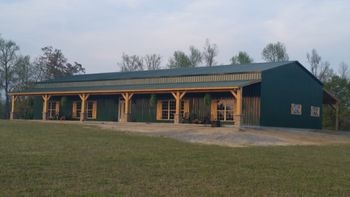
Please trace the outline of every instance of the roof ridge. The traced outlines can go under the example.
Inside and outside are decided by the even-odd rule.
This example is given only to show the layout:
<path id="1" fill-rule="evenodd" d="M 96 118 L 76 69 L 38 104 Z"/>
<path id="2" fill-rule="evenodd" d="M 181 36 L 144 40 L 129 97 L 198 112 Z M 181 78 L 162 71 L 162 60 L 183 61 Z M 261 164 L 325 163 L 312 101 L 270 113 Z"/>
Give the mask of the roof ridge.
<path id="1" fill-rule="evenodd" d="M 295 62 L 297 61 L 282 61 L 280 62 L 260 62 L 245 64 L 223 64 L 212 66 L 204 66 L 204 65 L 193 67 L 187 67 L 173 68 L 169 68 L 154 70 L 148 70 L 130 71 L 121 72 L 123 71 L 110 72 L 94 73 L 81 74 L 75 75 L 73 76 L 91 75 L 109 74 L 120 73 L 133 73 L 146 72 L 163 71 L 176 70 L 193 69 L 212 68 L 223 67 L 236 66 L 258 65 L 256 64 L 272 64 L 270 63 L 277 64 L 286 64 Z"/>

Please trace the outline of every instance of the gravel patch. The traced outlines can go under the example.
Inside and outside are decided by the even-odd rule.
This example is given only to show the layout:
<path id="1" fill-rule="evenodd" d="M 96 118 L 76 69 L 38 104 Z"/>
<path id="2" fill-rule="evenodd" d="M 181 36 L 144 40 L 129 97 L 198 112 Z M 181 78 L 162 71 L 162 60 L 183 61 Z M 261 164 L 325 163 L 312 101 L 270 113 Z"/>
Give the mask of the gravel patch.
<path id="1" fill-rule="evenodd" d="M 177 140 L 196 143 L 221 145 L 235 147 L 258 146 L 276 146 L 299 145 L 318 145 L 341 144 L 350 144 L 350 132 L 340 132 L 316 130 L 285 128 L 257 127 L 248 127 L 240 129 L 230 126 L 215 128 L 203 125 L 185 124 L 176 125 L 169 123 L 131 123 L 103 122 L 94 122 L 92 121 L 83 123 L 85 127 L 97 126 L 103 129 L 111 129 L 117 131 L 140 133 L 150 136 L 159 136 L 177 139 Z M 45 123 L 79 124 L 82 124 L 77 121 L 45 121 Z M 44 121 L 35 121 L 39 123 Z"/>

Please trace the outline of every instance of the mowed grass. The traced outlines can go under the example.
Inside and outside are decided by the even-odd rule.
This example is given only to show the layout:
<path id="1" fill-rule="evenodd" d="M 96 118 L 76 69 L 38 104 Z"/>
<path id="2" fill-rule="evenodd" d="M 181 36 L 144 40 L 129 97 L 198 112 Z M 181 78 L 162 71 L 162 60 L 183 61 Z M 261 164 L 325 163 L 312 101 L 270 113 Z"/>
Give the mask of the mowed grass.
<path id="1" fill-rule="evenodd" d="M 140 135 L 88 127 L 81 125 L 52 124 L 18 121 L 0 121 L 0 196 L 15 196 L 22 195 L 43 196 L 61 196 L 65 195 L 90 196 L 108 196 L 112 195 L 131 196 L 301 196 L 350 196 L 350 145 L 316 146 L 263 147 L 234 148 L 186 143 L 170 139 L 158 137 L 148 137 Z"/>

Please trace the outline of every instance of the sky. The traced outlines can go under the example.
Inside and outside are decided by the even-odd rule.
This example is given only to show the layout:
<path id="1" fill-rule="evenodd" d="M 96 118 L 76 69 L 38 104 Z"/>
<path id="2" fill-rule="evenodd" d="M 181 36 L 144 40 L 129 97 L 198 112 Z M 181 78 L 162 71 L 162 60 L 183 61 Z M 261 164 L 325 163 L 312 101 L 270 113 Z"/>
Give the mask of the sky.
<path id="1" fill-rule="evenodd" d="M 307 67 L 306 53 L 315 48 L 324 60 L 329 61 L 335 70 L 341 61 L 350 63 L 350 1 L 346 0 L 252 0 L 239 1 L 231 0 L 64 0 L 0 0 L 0 33 L 2 38 L 14 40 L 20 47 L 22 55 L 29 55 L 34 59 L 41 54 L 41 47 L 50 46 L 61 49 L 70 62 L 78 61 L 86 68 L 87 73 L 112 72 L 121 70 L 118 64 L 123 53 L 142 56 L 148 54 L 156 53 L 162 55 L 162 63 L 164 67 L 175 50 L 181 50 L 187 52 L 190 45 L 203 49 L 206 38 L 217 45 L 219 51 L 216 61 L 220 64 L 228 64 L 232 56 L 240 51 L 245 51 L 252 56 L 255 62 L 262 62 L 261 52 L 267 43 L 281 41 L 286 45 L 290 60 L 298 60 Z"/>

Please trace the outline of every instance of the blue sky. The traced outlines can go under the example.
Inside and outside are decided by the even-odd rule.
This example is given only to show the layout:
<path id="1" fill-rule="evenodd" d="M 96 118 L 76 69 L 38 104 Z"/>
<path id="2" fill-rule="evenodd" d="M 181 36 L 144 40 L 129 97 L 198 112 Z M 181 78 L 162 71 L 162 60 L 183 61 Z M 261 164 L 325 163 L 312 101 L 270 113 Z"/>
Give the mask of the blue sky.
<path id="1" fill-rule="evenodd" d="M 163 66 L 165 66 L 169 58 L 175 50 L 182 50 L 187 52 L 190 44 L 202 49 L 206 38 L 218 45 L 219 51 L 217 62 L 221 64 L 227 64 L 232 55 L 241 50 L 247 51 L 257 62 L 261 62 L 261 52 L 266 43 L 280 41 L 285 43 L 291 60 L 298 60 L 306 65 L 306 53 L 313 48 L 317 49 L 323 60 L 327 60 L 336 68 L 340 62 L 344 61 L 350 64 L 350 13 L 348 9 L 350 5 L 350 1 L 342 0 L 255 0 L 239 1 L 227 0 L 93 0 L 0 0 L 0 33 L 3 38 L 15 40 L 21 48 L 21 53 L 30 55 L 34 58 L 40 54 L 40 48 L 49 45 L 61 49 L 70 61 L 78 61 L 86 67 L 88 73 L 118 71 L 120 58 L 122 53 L 142 55 L 156 52 L 162 56 Z"/>

